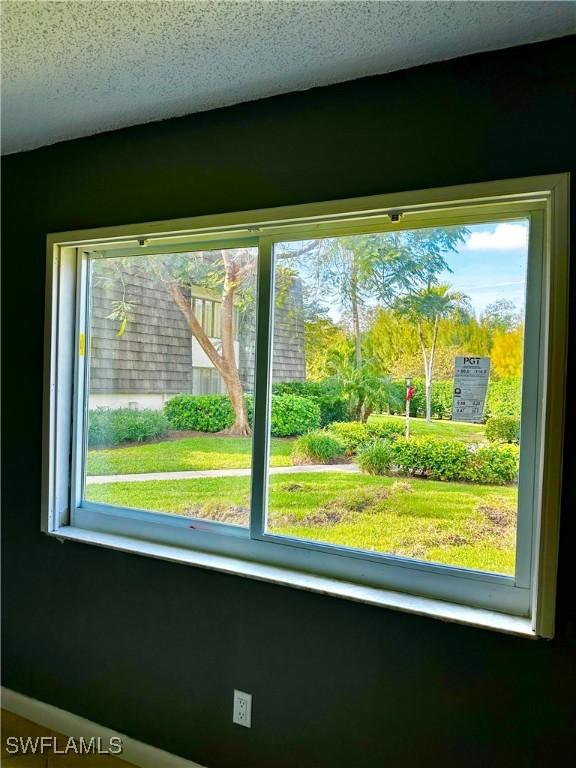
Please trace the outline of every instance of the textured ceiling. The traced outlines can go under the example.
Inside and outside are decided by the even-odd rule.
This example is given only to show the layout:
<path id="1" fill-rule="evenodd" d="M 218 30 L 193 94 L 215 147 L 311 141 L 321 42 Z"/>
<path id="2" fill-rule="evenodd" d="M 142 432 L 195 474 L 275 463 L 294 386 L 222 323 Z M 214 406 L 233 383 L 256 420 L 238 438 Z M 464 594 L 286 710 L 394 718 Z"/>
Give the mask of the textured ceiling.
<path id="1" fill-rule="evenodd" d="M 471 53 L 556 37 L 576 31 L 576 2 L 399 2 L 256 0 L 229 2 L 225 0 L 162 0 L 47 2 L 43 0 L 2 0 L 2 151 L 13 152 L 120 127 L 373 74 L 381 73 Z"/>

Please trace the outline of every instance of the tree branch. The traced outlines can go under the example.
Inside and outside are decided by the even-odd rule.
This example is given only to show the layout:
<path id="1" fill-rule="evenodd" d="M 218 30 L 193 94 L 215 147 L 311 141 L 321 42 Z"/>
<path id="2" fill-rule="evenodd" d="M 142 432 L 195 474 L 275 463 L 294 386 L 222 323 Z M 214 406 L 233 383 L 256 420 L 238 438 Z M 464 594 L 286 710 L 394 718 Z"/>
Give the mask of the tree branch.
<path id="1" fill-rule="evenodd" d="M 185 297 L 176 281 L 172 280 L 162 280 L 163 284 L 184 316 L 192 333 L 197 339 L 201 347 L 215 367 L 221 370 L 224 364 L 224 360 L 218 353 L 207 335 L 197 320 L 192 310 L 189 300 Z"/>

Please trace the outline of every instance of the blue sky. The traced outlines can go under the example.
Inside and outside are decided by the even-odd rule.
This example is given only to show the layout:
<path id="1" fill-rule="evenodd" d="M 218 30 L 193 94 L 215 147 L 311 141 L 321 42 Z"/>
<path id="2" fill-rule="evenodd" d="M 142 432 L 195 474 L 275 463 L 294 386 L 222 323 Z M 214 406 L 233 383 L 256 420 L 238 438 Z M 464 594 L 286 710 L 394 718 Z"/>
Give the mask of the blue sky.
<path id="1" fill-rule="evenodd" d="M 458 252 L 449 254 L 446 260 L 453 271 L 441 273 L 440 281 L 449 283 L 454 290 L 462 291 L 468 295 L 477 314 L 481 313 L 486 306 L 498 299 L 508 299 L 514 302 L 518 310 L 523 312 L 526 276 L 528 245 L 528 220 L 523 220 L 467 226 L 470 233 Z"/>

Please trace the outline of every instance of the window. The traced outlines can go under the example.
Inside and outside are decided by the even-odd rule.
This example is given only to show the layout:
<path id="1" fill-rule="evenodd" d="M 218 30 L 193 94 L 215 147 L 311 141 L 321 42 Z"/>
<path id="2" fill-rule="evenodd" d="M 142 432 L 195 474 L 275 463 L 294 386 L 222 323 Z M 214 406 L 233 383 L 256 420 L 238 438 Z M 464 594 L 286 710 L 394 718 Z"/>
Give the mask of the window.
<path id="1" fill-rule="evenodd" d="M 193 312 L 198 322 L 207 335 L 211 338 L 220 338 L 220 307 L 219 303 L 206 299 L 199 298 L 193 296 L 192 301 Z M 190 289 L 193 291 L 199 289 L 193 284 Z"/>
<path id="2" fill-rule="evenodd" d="M 532 477 L 524 472 L 525 441 L 520 440 L 524 348 L 528 359 L 538 359 L 539 307 L 525 312 L 530 218 L 509 219 L 274 243 L 274 328 L 285 332 L 274 334 L 280 347 L 273 356 L 272 379 L 293 378 L 289 369 L 300 345 L 305 369 L 330 405 L 344 405 L 341 416 L 322 431 L 311 431 L 297 445 L 303 467 L 329 472 L 329 483 L 318 483 L 311 473 L 293 476 L 289 485 L 282 476 L 269 476 L 267 532 L 283 537 L 346 547 L 369 554 L 377 552 L 491 573 L 514 575 L 523 555 L 516 551 L 521 466 L 524 497 L 533 496 Z M 522 429 L 529 434 L 534 416 L 526 404 Z M 306 403 L 294 403 L 292 417 L 296 419 Z M 286 360 L 287 338 L 292 346 L 290 360 Z M 308 421 L 316 415 L 302 411 Z M 315 427 L 323 426 L 320 412 Z"/>
<path id="3" fill-rule="evenodd" d="M 167 254 L 122 252 L 100 248 L 82 251 L 78 258 L 83 291 L 86 296 L 85 309 L 78 319 L 80 338 L 84 338 L 84 353 L 76 359 L 77 403 L 74 440 L 77 447 L 76 506 L 85 510 L 96 504 L 127 508 L 246 525 L 250 494 L 251 438 L 245 436 L 240 447 L 228 432 L 241 417 L 248 428 L 247 403 L 243 402 L 236 415 L 223 394 L 232 385 L 242 389 L 239 372 L 241 363 L 232 321 L 223 324 L 220 341 L 215 341 L 212 324 L 214 300 L 194 296 L 191 307 L 186 297 L 190 292 L 207 293 L 206 285 L 223 285 L 230 274 L 242 270 L 242 275 L 221 299 L 231 315 L 234 301 L 254 292 L 257 263 L 256 247 L 220 250 L 202 249 Z M 212 470 L 211 456 L 222 458 L 227 473 L 235 473 L 234 490 L 240 500 L 235 507 L 220 501 L 216 477 L 206 484 L 193 478 L 205 468 Z M 167 506 L 171 482 L 161 477 L 170 468 L 190 473 L 187 490 Z M 122 494 L 115 479 L 124 473 L 131 482 Z M 139 454 L 139 444 L 146 442 L 154 454 L 147 459 Z M 255 344 L 255 318 L 252 314 L 247 345 Z M 253 390 L 253 370 L 244 370 L 244 385 Z M 125 413 L 122 398 L 139 397 L 128 404 L 135 412 Z M 154 486 L 141 482 L 141 475 L 153 473 Z M 217 399 L 197 400 L 197 396 L 218 395 Z M 166 442 L 166 436 L 181 438 Z"/>
<path id="4" fill-rule="evenodd" d="M 44 530 L 51 534 L 142 552 L 374 603 L 529 635 L 552 636 L 553 626 L 565 359 L 567 239 L 566 176 L 554 176 L 165 223 L 49 236 Z"/>
<path id="5" fill-rule="evenodd" d="M 204 301 L 204 329 L 209 337 L 214 337 L 213 326 L 213 302 L 209 301 Z"/>
<path id="6" fill-rule="evenodd" d="M 222 379 L 216 368 L 204 367 L 194 367 L 192 370 L 193 381 L 192 379 L 192 394 L 196 395 L 219 394 L 225 393 L 225 387 Z"/>
<path id="7" fill-rule="evenodd" d="M 203 317 L 203 309 L 204 303 L 202 299 L 197 298 L 193 298 L 192 301 L 194 315 L 198 323 L 204 328 Z"/>
<path id="8" fill-rule="evenodd" d="M 213 334 L 214 338 L 219 339 L 221 338 L 221 314 L 220 305 L 217 301 L 214 304 L 214 327 Z"/>

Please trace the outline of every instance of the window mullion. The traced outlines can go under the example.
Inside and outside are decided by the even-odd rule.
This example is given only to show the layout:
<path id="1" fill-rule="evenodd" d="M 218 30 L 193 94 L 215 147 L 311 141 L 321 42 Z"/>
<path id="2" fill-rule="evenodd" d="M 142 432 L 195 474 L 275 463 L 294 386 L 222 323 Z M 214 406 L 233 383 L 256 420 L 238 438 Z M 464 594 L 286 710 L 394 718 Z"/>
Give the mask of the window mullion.
<path id="1" fill-rule="evenodd" d="M 271 238 L 261 237 L 259 243 L 257 309 L 257 336 L 255 366 L 255 383 L 253 425 L 253 441 L 250 534 L 253 539 L 262 536 L 265 526 L 268 473 L 270 400 L 271 394 L 272 339 L 271 332 L 272 326 L 273 268 L 273 242 Z"/>

